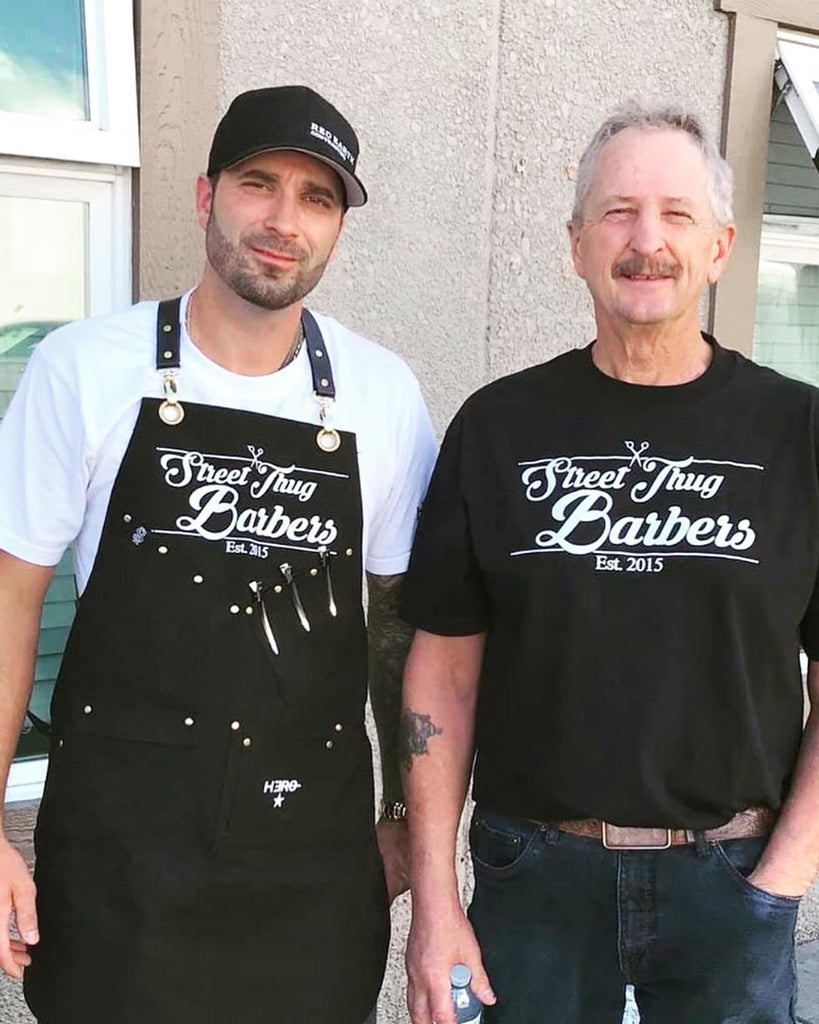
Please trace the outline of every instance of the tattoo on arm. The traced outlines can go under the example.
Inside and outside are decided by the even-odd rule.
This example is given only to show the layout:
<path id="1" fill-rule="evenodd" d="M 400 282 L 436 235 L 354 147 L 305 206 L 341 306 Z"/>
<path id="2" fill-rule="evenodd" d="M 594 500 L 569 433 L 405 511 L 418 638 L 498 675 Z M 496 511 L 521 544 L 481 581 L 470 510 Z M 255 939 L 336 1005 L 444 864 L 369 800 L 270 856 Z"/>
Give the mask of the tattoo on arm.
<path id="1" fill-rule="evenodd" d="M 370 694 L 379 740 L 384 798 L 389 802 L 402 799 L 403 790 L 399 770 L 399 727 L 401 712 L 401 691 L 403 671 L 414 630 L 399 618 L 398 609 L 404 575 L 380 576 L 367 573 L 368 593 L 369 677 Z"/>
<path id="2" fill-rule="evenodd" d="M 428 741 L 431 737 L 442 734 L 443 730 L 432 722 L 430 715 L 418 713 L 408 708 L 402 713 L 400 734 L 401 746 L 401 761 L 404 772 L 408 773 L 412 766 L 413 758 L 428 753 Z"/>

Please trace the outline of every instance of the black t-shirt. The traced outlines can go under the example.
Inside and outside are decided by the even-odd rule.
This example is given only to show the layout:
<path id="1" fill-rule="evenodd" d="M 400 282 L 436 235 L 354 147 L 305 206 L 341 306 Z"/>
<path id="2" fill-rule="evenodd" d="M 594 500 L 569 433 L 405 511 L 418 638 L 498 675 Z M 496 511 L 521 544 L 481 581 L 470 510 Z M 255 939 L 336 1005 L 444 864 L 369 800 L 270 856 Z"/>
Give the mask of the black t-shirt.
<path id="1" fill-rule="evenodd" d="M 704 828 L 721 823 L 739 809 L 762 804 L 778 809 L 786 795 L 801 737 L 802 709 L 799 646 L 819 660 L 819 487 L 817 469 L 817 391 L 714 345 L 714 357 L 702 377 L 680 386 L 650 387 L 619 382 L 595 368 L 589 347 L 493 383 L 468 399 L 448 430 L 421 517 L 402 607 L 406 621 L 440 636 L 488 633 L 478 703 L 475 798 L 501 812 L 543 820 L 596 816 L 620 825 Z"/>

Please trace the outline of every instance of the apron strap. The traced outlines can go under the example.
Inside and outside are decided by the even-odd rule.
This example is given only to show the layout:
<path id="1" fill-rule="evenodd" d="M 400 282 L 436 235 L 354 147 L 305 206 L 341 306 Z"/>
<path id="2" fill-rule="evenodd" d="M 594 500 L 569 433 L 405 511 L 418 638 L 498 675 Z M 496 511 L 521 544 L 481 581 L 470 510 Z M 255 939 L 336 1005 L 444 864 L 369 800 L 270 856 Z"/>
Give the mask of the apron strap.
<path id="1" fill-rule="evenodd" d="M 180 368 L 180 311 L 181 297 L 159 301 L 156 328 L 156 367 L 158 371 Z M 314 394 L 319 398 L 333 400 L 336 394 L 331 364 L 322 336 L 321 331 L 314 317 L 307 309 L 302 309 L 302 322 L 311 370 Z"/>
<path id="2" fill-rule="evenodd" d="M 159 301 L 156 330 L 156 367 L 157 371 L 180 368 L 180 311 L 181 297 Z"/>
<path id="3" fill-rule="evenodd" d="M 336 394 L 330 360 L 318 325 L 314 317 L 306 308 L 302 310 L 302 322 L 311 369 L 313 384 L 313 391 L 317 398 L 334 400 Z"/>

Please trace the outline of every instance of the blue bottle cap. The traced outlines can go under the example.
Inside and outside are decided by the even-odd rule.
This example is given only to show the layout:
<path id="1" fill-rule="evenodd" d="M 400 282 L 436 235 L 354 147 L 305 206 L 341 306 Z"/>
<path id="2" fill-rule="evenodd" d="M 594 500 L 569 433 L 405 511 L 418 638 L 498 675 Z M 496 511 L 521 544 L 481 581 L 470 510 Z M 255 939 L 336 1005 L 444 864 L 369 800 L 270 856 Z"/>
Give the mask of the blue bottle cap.
<path id="1" fill-rule="evenodd" d="M 472 972 L 468 965 L 461 963 L 454 964 L 450 971 L 450 982 L 453 987 L 458 988 L 465 988 L 470 984 L 472 977 Z"/>

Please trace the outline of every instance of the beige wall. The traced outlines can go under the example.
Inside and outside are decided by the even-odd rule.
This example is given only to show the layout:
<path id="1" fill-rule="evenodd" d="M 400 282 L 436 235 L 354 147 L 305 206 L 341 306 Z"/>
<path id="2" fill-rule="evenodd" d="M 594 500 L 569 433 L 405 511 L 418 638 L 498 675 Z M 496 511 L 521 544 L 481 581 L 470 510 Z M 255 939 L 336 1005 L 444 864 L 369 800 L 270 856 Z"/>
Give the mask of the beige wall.
<path id="1" fill-rule="evenodd" d="M 684 103 L 701 112 L 712 129 L 719 134 L 727 57 L 728 17 L 713 10 L 713 0 L 458 0 L 360 0 L 355 4 L 333 0 L 199 0 L 142 0 L 143 159 L 140 293 L 154 296 L 193 283 L 200 263 L 200 240 L 192 218 L 192 178 L 203 167 L 215 115 L 241 89 L 303 81 L 327 95 L 354 122 L 362 141 L 361 175 L 372 196 L 366 208 L 351 211 L 341 253 L 312 303 L 404 354 L 420 376 L 438 426 L 442 428 L 466 394 L 487 380 L 591 339 L 593 327 L 585 291 L 569 270 L 564 226 L 570 209 L 574 163 L 593 128 L 616 105 L 629 97 Z M 406 934 L 405 899 L 397 909 L 391 968 L 382 998 L 380 1024 L 405 1022 L 400 954 Z"/>
<path id="2" fill-rule="evenodd" d="M 142 163 L 135 184 L 135 298 L 160 298 L 180 292 L 194 282 L 202 264 L 201 239 L 194 215 L 194 180 L 204 168 L 210 140 L 219 113 L 217 91 L 218 68 L 217 55 L 218 6 L 215 0 L 135 0 L 139 73 L 139 107 Z"/>
<path id="3" fill-rule="evenodd" d="M 237 91 L 262 85 L 305 82 L 325 93 L 354 122 L 363 143 L 360 171 L 372 198 L 366 208 L 351 211 L 341 255 L 314 297 L 314 304 L 403 353 L 421 376 L 437 426 L 442 427 L 465 396 L 484 381 L 588 340 L 593 327 L 584 290 L 568 268 L 564 225 L 570 208 L 573 165 L 595 124 L 620 101 L 636 97 L 688 103 L 719 133 L 728 33 L 728 17 L 713 10 L 712 0 L 664 0 L 640 5 L 617 0 L 435 0 L 362 0 L 354 5 L 328 0 L 244 0 L 141 0 L 143 155 L 139 295 L 154 296 L 192 283 L 200 267 L 200 237 L 192 216 L 192 178 L 204 165 L 214 120 Z"/>

